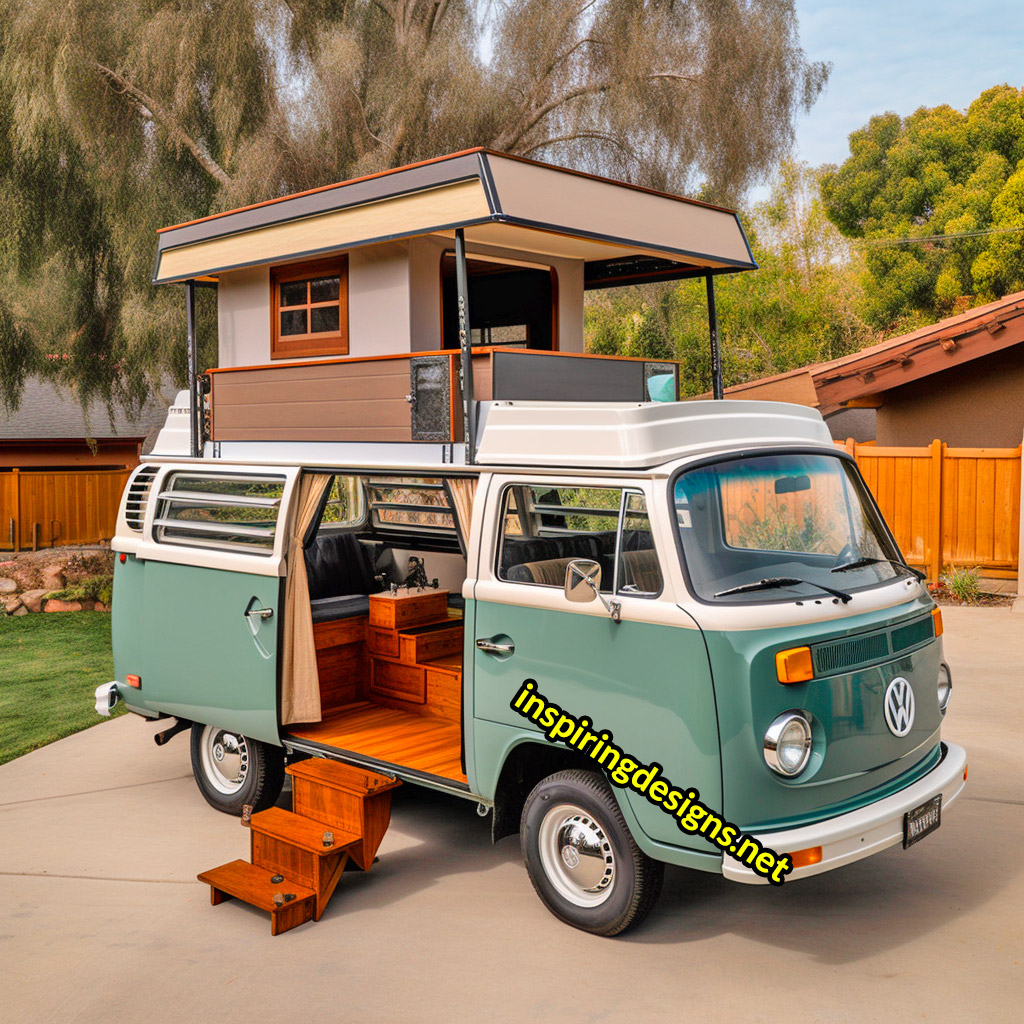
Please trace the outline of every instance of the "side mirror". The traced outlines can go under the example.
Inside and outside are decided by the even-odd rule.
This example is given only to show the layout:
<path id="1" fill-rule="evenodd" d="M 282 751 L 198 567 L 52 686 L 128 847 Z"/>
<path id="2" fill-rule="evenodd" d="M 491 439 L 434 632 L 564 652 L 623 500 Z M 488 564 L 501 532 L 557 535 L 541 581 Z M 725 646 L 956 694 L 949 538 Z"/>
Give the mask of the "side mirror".
<path id="1" fill-rule="evenodd" d="M 599 595 L 602 571 L 600 564 L 594 561 L 582 559 L 570 561 L 566 569 L 564 591 L 566 599 L 573 603 L 587 603 L 592 601 Z"/>
<path id="2" fill-rule="evenodd" d="M 566 599 L 573 603 L 587 603 L 595 599 L 599 600 L 614 622 L 620 623 L 621 604 L 617 601 L 607 602 L 600 592 L 600 587 L 602 570 L 600 564 L 591 560 L 577 559 L 569 562 L 566 569 L 564 591 Z"/>

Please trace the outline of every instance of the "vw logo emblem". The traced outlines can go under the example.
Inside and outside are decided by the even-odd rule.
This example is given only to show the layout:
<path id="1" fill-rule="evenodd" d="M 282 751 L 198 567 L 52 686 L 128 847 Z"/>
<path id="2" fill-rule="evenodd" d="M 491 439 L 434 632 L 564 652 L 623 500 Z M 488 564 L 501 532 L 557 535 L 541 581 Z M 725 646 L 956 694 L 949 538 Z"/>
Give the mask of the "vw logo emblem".
<path id="1" fill-rule="evenodd" d="M 915 702 L 913 692 L 910 684 L 904 677 L 896 677 L 891 681 L 886 690 L 884 700 L 884 714 L 886 723 L 890 731 L 897 737 L 904 737 L 909 733 L 913 725 L 915 713 Z"/>
<path id="2" fill-rule="evenodd" d="M 561 850 L 561 857 L 568 868 L 574 869 L 579 866 L 580 860 L 579 854 L 574 846 L 564 846 Z"/>

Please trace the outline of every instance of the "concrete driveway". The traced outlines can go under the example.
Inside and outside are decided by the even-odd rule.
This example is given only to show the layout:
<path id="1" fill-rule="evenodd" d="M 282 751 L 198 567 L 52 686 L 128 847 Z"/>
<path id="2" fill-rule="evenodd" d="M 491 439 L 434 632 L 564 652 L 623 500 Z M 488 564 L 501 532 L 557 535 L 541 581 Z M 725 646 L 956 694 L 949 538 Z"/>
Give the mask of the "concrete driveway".
<path id="1" fill-rule="evenodd" d="M 591 937 L 556 922 L 533 894 L 514 838 L 491 847 L 488 823 L 477 818 L 472 804 L 405 787 L 396 794 L 391 827 L 370 875 L 346 875 L 322 921 L 272 939 L 267 917 L 236 902 L 213 908 L 195 872 L 247 854 L 247 835 L 236 821 L 207 808 L 190 778 L 187 735 L 158 750 L 149 739 L 158 727 L 131 716 L 89 730 L 0 767 L 0 1021 L 515 1021 L 844 1020 L 1020 1021 L 1024 1011 L 1024 616 L 1005 610 L 945 609 L 946 647 L 956 685 L 945 733 L 970 751 L 970 786 L 934 835 L 907 852 L 897 848 L 843 870 L 776 889 L 738 886 L 710 876 L 669 868 L 663 897 L 644 927 L 616 941 Z"/>

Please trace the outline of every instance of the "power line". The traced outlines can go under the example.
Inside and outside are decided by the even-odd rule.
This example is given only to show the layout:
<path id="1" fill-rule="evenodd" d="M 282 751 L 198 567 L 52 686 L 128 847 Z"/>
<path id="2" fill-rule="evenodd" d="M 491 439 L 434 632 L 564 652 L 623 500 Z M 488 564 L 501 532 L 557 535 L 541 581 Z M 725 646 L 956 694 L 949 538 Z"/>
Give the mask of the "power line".
<path id="1" fill-rule="evenodd" d="M 871 246 L 882 246 L 908 244 L 924 244 L 939 241 L 979 237 L 983 236 L 1024 232 L 1024 226 L 999 229 L 990 229 L 968 232 L 923 236 L 919 236 L 896 239 L 870 239 L 850 240 L 852 245 Z"/>

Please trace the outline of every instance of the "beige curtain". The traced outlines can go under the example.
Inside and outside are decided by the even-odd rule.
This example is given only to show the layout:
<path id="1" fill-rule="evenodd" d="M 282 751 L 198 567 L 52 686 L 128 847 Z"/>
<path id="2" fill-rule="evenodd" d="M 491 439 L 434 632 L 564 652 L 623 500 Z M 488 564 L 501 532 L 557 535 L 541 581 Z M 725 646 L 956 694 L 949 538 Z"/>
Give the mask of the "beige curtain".
<path id="1" fill-rule="evenodd" d="M 303 550 L 303 540 L 316 515 L 325 490 L 333 477 L 323 474 L 305 474 L 300 478 L 296 508 L 288 544 L 282 674 L 281 723 L 286 724 L 300 722 L 320 722 L 321 716 L 320 693 L 307 574 Z"/>
<path id="2" fill-rule="evenodd" d="M 474 499 L 478 482 L 478 477 L 463 477 L 461 478 L 449 478 L 447 482 L 458 523 L 458 527 L 468 551 Z"/>

